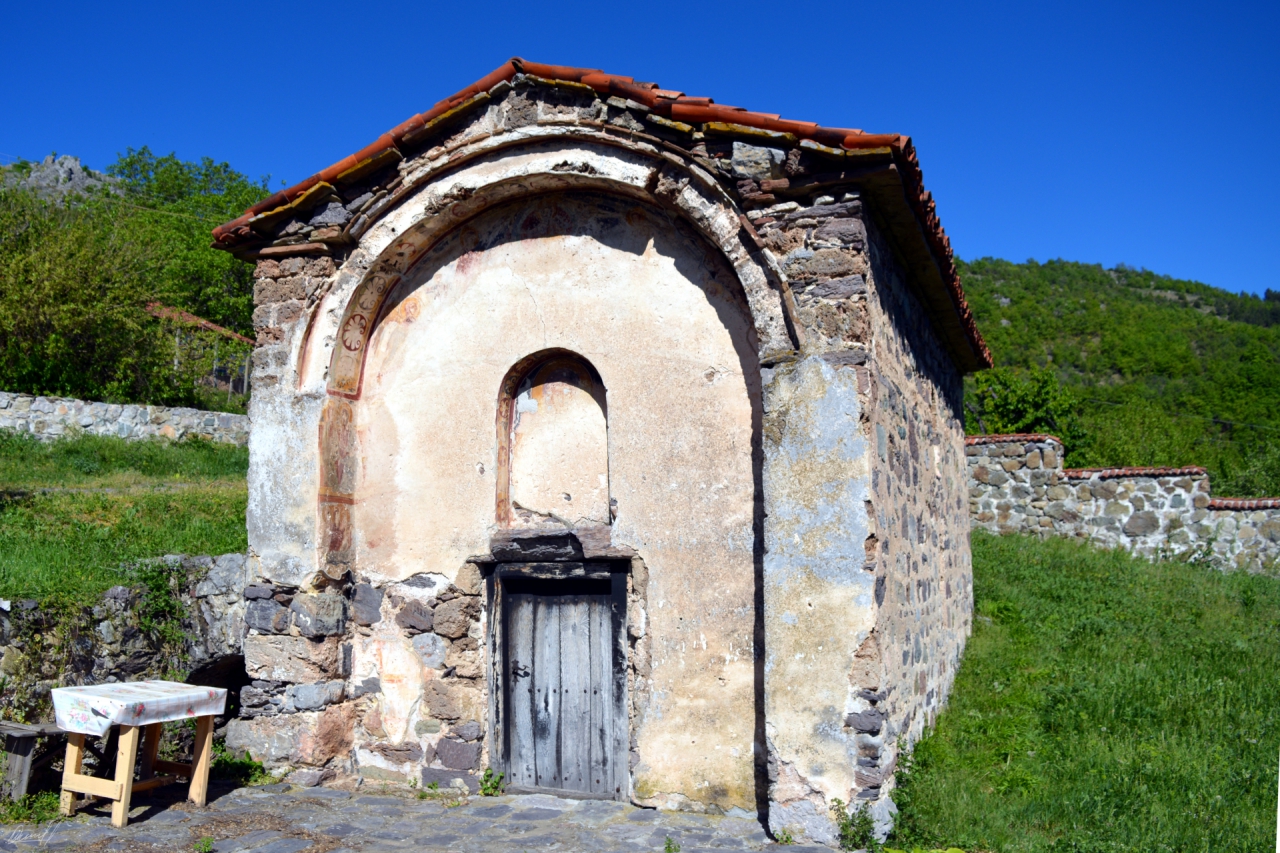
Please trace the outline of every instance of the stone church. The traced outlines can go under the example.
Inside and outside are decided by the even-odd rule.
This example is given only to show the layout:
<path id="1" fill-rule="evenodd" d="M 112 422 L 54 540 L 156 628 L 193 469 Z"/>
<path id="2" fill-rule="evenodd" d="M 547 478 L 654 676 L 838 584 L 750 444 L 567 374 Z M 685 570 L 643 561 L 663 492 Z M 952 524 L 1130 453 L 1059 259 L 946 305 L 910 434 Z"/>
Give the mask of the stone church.
<path id="1" fill-rule="evenodd" d="M 246 686 L 228 743 L 308 783 L 352 777 L 476 788 L 485 769 L 504 774 L 508 789 L 621 800 L 667 809 L 755 816 L 798 837 L 832 842 L 831 800 L 864 804 L 885 823 L 899 751 L 919 737 L 946 699 L 970 627 L 972 596 L 961 377 L 989 364 L 910 139 L 782 119 L 598 71 L 513 60 L 352 155 L 214 230 L 216 247 L 257 262 L 248 537 L 257 580 L 247 588 Z"/>

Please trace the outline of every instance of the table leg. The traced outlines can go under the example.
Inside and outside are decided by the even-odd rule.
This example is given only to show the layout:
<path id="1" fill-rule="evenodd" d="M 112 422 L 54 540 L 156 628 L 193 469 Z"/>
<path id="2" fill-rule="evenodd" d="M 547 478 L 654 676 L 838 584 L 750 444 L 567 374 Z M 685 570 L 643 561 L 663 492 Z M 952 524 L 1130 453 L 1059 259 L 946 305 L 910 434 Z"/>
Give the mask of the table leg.
<path id="1" fill-rule="evenodd" d="M 84 752 L 85 734 L 69 733 L 67 737 L 67 751 L 64 763 L 64 779 L 79 774 L 82 768 Z M 60 813 L 65 816 L 69 816 L 74 813 L 77 796 L 75 792 L 64 789 L 61 793 L 60 802 Z"/>
<path id="2" fill-rule="evenodd" d="M 158 753 L 163 727 L 163 723 L 153 723 L 146 726 L 144 735 L 142 756 L 140 762 L 139 775 L 140 779 L 149 779 L 155 775 L 154 768 Z"/>
<path id="3" fill-rule="evenodd" d="M 192 763 L 192 773 L 189 791 L 189 800 L 199 806 L 206 806 L 209 774 L 211 763 L 214 726 L 214 715 L 198 717 Z"/>
<path id="4" fill-rule="evenodd" d="M 132 793 L 134 771 L 140 733 L 138 726 L 120 725 L 119 745 L 115 773 L 115 781 L 120 787 L 120 799 L 112 804 L 112 825 L 117 828 L 123 828 L 127 825 Z"/>

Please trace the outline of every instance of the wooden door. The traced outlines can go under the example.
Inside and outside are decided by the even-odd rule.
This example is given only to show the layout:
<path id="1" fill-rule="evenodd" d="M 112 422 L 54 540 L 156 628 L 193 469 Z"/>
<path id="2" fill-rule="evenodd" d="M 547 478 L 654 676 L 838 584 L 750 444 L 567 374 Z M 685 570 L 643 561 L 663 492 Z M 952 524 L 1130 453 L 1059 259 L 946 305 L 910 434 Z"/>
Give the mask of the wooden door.
<path id="1" fill-rule="evenodd" d="M 623 798 L 626 793 L 626 758 L 625 651 L 619 655 L 620 626 L 615 597 L 608 582 L 594 585 L 549 581 L 535 587 L 518 586 L 504 596 L 506 649 L 504 678 L 507 728 L 506 734 L 508 784 L 516 788 L 552 790 L 606 798 Z"/>

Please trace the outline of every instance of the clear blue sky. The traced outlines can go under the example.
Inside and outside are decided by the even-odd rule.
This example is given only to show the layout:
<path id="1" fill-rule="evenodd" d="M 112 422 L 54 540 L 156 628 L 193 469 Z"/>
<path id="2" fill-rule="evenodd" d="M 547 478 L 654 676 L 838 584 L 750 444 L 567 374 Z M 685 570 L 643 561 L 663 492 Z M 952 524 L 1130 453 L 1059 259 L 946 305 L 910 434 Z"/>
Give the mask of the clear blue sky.
<path id="1" fill-rule="evenodd" d="M 68 152 L 101 169 L 129 145 L 191 158 L 209 155 L 253 176 L 270 173 L 273 187 L 296 182 L 372 141 L 377 135 L 483 75 L 513 54 L 548 63 L 595 67 L 739 106 L 825 124 L 912 135 L 953 245 L 961 257 L 1054 258 L 1137 266 L 1238 291 L 1280 290 L 1273 259 L 1280 244 L 1280 4 L 1272 3 L 720 3 L 324 3 L 19 4 L 6 8 L 0 28 L 0 65 L 6 85 L 0 116 L 0 162 Z"/>

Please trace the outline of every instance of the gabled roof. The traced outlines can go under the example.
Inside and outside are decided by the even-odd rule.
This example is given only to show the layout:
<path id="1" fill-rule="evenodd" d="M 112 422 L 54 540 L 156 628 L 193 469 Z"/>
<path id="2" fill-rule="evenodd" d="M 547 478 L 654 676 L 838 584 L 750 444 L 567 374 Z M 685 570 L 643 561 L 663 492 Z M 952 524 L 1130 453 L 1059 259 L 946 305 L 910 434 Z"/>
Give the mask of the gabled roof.
<path id="1" fill-rule="evenodd" d="M 978 330 L 962 290 L 949 241 L 937 215 L 933 196 L 924 189 L 920 166 L 910 138 L 899 134 L 871 134 L 858 129 L 832 128 L 716 103 L 711 98 L 687 96 L 683 93 L 597 70 L 544 64 L 513 58 L 486 76 L 380 136 L 375 142 L 303 181 L 253 205 L 241 217 L 213 229 L 214 248 L 233 250 L 258 238 L 248 221 L 262 214 L 284 208 L 321 183 L 332 183 L 341 176 L 362 170 L 390 152 L 403 153 L 430 123 L 496 86 L 523 74 L 551 81 L 562 81 L 586 85 L 603 97 L 618 97 L 639 103 L 662 118 L 689 125 L 713 126 L 722 132 L 736 127 L 786 134 L 836 151 L 878 153 L 884 151 L 895 187 L 900 184 L 902 196 L 897 205 L 907 216 L 892 217 L 889 226 L 895 237 L 922 244 L 935 268 L 940 292 L 926 293 L 925 304 L 935 322 L 941 321 L 943 338 L 953 341 L 951 348 L 963 370 L 992 366 L 990 351 Z M 956 348 L 956 337 L 963 339 L 964 355 Z"/>

